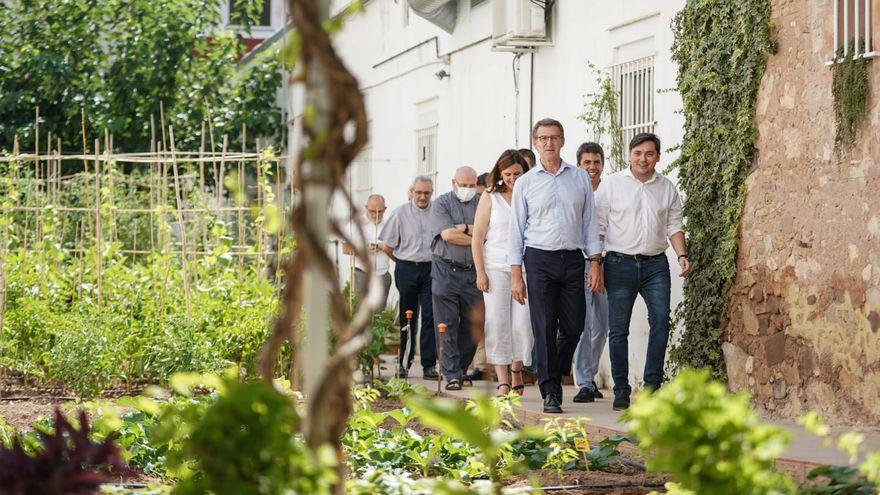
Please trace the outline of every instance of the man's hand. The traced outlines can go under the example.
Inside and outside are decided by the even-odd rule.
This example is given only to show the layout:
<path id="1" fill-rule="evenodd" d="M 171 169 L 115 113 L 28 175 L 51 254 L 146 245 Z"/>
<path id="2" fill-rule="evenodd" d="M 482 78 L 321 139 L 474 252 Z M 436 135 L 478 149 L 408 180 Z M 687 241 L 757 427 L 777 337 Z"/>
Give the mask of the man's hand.
<path id="1" fill-rule="evenodd" d="M 511 295 L 515 301 L 524 306 L 527 297 L 525 283 L 523 278 L 521 265 L 513 265 L 511 271 Z"/>
<path id="2" fill-rule="evenodd" d="M 681 257 L 678 259 L 681 270 L 680 277 L 687 277 L 691 269 L 691 263 L 687 257 Z"/>
<path id="3" fill-rule="evenodd" d="M 484 293 L 489 291 L 489 284 L 488 277 L 485 271 L 479 272 L 478 270 L 476 281 L 476 288 Z"/>
<path id="4" fill-rule="evenodd" d="M 587 282 L 590 292 L 605 292 L 604 283 L 604 276 L 602 268 L 600 264 L 591 262 L 587 277 Z"/>

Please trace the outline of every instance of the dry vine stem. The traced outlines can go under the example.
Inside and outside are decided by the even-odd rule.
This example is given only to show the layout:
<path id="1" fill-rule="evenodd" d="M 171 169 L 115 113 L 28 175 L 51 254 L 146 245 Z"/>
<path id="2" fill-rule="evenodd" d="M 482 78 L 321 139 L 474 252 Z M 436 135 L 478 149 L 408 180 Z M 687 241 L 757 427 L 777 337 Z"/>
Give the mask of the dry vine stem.
<path id="1" fill-rule="evenodd" d="M 296 162 L 295 187 L 300 199 L 291 212 L 290 222 L 297 245 L 293 258 L 285 263 L 286 280 L 281 313 L 263 349 L 259 368 L 265 379 L 272 380 L 272 363 L 286 340 L 299 352 L 292 338 L 292 326 L 299 320 L 305 300 L 308 310 L 307 345 L 326 345 L 327 329 L 320 326 L 323 317 L 309 298 L 323 297 L 314 293 L 314 287 L 330 288 L 329 298 L 332 311 L 324 303 L 323 312 L 331 312 L 333 329 L 339 337 L 336 352 L 325 362 L 307 368 L 307 391 L 321 390 L 308 396 L 308 413 L 303 424 L 303 432 L 311 448 L 331 443 L 341 453 L 340 439 L 351 409 L 350 389 L 355 357 L 367 342 L 365 331 L 371 321 L 371 314 L 380 303 L 381 281 L 373 280 L 371 269 L 367 275 L 371 281 L 367 296 L 350 322 L 333 263 L 325 251 L 326 236 L 329 230 L 356 248 L 356 255 L 371 267 L 361 246 L 365 245 L 363 231 L 356 229 L 361 242 L 352 242 L 338 222 L 328 218 L 326 200 L 338 193 L 345 198 L 353 218 L 355 209 L 351 196 L 343 186 L 345 172 L 366 141 L 366 113 L 357 82 L 333 49 L 329 36 L 321 22 L 329 17 L 329 0 L 289 0 L 289 6 L 297 33 L 303 41 L 299 55 L 298 68 L 305 77 L 306 93 L 314 118 L 303 119 L 303 135 L 309 142 Z M 351 140 L 346 138 L 346 126 L 353 129 Z M 336 485 L 336 493 L 342 493 L 343 483 Z"/>

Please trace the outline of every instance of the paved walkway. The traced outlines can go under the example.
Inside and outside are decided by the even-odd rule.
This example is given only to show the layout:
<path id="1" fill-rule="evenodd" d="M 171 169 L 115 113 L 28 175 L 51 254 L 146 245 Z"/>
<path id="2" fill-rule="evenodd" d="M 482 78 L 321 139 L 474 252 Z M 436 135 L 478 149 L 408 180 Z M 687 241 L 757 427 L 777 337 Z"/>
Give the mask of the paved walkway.
<path id="1" fill-rule="evenodd" d="M 591 419 L 591 433 L 598 436 L 606 436 L 626 432 L 627 426 L 619 420 L 621 413 L 612 410 L 611 406 L 613 394 L 610 390 L 602 390 L 605 397 L 593 403 L 573 403 L 572 399 L 577 392 L 575 386 L 563 386 L 563 415 L 542 413 L 543 405 L 537 386 L 527 386 L 519 412 L 520 420 L 527 424 L 541 424 L 544 418 L 566 417 L 571 418 L 585 416 Z M 831 447 L 824 447 L 820 439 L 808 433 L 800 426 L 793 422 L 772 420 L 765 420 L 793 433 L 793 438 L 788 449 L 778 463 L 782 469 L 801 479 L 814 467 L 827 464 L 836 465 L 848 465 L 848 456 Z M 481 390 L 494 396 L 496 383 L 491 381 L 476 381 L 473 388 L 467 387 L 461 391 L 451 392 L 440 387 L 443 394 L 455 398 L 466 399 L 473 390 Z M 880 429 L 876 428 L 868 429 L 854 429 L 865 435 L 864 450 L 869 452 L 880 451 Z M 411 382 L 422 384 L 432 391 L 437 391 L 437 382 L 421 379 L 421 369 L 415 364 L 411 371 Z M 833 432 L 837 434 L 852 430 L 845 428 L 834 428 Z M 385 370 L 394 370 L 390 358 Z"/>

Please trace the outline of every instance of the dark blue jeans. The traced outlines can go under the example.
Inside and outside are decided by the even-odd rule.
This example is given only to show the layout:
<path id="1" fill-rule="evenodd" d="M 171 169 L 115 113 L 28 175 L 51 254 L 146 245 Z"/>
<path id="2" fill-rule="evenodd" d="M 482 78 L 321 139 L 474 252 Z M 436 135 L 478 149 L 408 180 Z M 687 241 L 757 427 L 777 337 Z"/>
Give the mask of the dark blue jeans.
<path id="1" fill-rule="evenodd" d="M 395 282 L 400 294 L 399 309 L 399 320 L 402 330 L 407 324 L 405 313 L 408 309 L 413 311 L 412 326 L 408 333 L 401 331 L 401 338 L 399 356 L 399 364 L 409 370 L 414 358 L 417 336 L 418 338 L 422 367 L 434 367 L 437 359 L 437 345 L 435 336 L 431 290 L 432 283 L 431 274 L 431 262 L 424 262 L 416 263 L 403 260 L 398 260 L 395 266 Z M 411 342 L 409 356 L 404 356 L 408 341 Z M 421 321 L 420 331 L 417 330 L 420 313 Z"/>
<path id="2" fill-rule="evenodd" d="M 637 295 L 641 295 L 646 304 L 648 312 L 649 332 L 646 361 L 644 372 L 645 386 L 658 388 L 663 380 L 663 370 L 670 325 L 670 304 L 671 282 L 669 264 L 665 253 L 649 258 L 638 260 L 609 251 L 605 258 L 604 270 L 605 284 L 608 295 L 609 325 L 609 348 L 614 391 L 631 390 L 628 380 L 629 369 L 628 356 L 628 335 L 633 306 Z"/>

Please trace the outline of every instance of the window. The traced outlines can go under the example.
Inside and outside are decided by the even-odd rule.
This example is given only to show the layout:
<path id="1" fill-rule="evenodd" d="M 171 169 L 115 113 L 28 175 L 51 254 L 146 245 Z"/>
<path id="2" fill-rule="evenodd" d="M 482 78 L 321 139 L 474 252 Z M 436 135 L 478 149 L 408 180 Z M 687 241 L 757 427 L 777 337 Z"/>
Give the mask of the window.
<path id="1" fill-rule="evenodd" d="M 253 0 L 228 0 L 229 18 L 229 24 L 234 25 L 241 25 L 243 16 L 246 11 L 246 7 L 248 3 L 253 2 Z M 271 26 L 271 20 L 272 0 L 258 0 L 261 9 L 255 26 Z"/>
<path id="2" fill-rule="evenodd" d="M 623 146 L 627 147 L 631 139 L 637 134 L 645 132 L 654 132 L 655 125 L 654 114 L 654 55 L 614 65 L 610 68 L 611 76 L 615 91 L 619 96 L 618 107 L 618 114 L 622 137 Z"/>
<path id="3" fill-rule="evenodd" d="M 349 170 L 349 184 L 350 192 L 355 205 L 361 205 L 365 204 L 368 197 L 373 193 L 372 174 L 372 154 L 371 147 L 365 147 L 358 155 L 353 162 Z"/>
<path id="4" fill-rule="evenodd" d="M 835 51 L 834 58 L 840 52 L 847 55 L 850 50 L 855 50 L 854 57 L 863 57 L 868 58 L 877 56 L 878 52 L 873 50 L 872 0 L 834 0 L 834 47 Z"/>
<path id="5" fill-rule="evenodd" d="M 427 175 L 435 180 L 437 173 L 436 163 L 437 147 L 437 125 L 416 131 L 418 144 L 417 151 L 417 175 Z"/>

